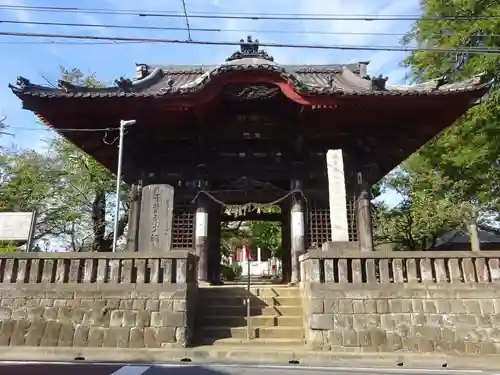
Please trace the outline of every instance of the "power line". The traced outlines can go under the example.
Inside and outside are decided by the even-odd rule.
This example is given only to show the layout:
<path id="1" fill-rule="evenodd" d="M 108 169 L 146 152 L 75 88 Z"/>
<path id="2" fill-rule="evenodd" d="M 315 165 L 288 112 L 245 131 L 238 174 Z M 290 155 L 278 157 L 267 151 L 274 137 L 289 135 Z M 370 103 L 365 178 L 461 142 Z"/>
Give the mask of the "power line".
<path id="1" fill-rule="evenodd" d="M 124 25 L 118 24 L 105 24 L 83 23 L 61 22 L 29 21 L 7 20 L 0 20 L 0 24 L 30 25 L 47 26 L 83 27 L 96 28 L 106 28 L 146 30 L 181 31 L 189 31 L 222 33 L 231 32 L 269 34 L 294 34 L 298 35 L 302 34 L 313 35 L 348 35 L 371 36 L 404 36 L 407 35 L 403 33 L 363 32 L 354 32 L 342 31 L 338 32 L 324 31 L 281 30 L 279 29 L 239 29 L 203 28 L 181 27 L 157 26 Z M 473 34 L 479 37 L 495 37 L 500 36 L 500 34 Z M 435 36 L 451 36 L 456 35 L 453 33 L 440 33 Z"/>
<path id="2" fill-rule="evenodd" d="M 432 17 L 415 15 L 367 15 L 313 14 L 259 13 L 232 13 L 198 12 L 190 12 L 190 18 L 213 19 L 262 20 L 314 21 L 416 21 L 420 20 L 433 21 L 441 21 L 445 20 L 460 21 L 470 21 L 500 19 L 500 16 L 436 16 Z M 119 10 L 99 8 L 59 7 L 37 6 L 0 5 L 0 9 L 13 10 L 20 10 L 34 12 L 70 13 L 91 14 L 116 15 L 123 15 L 147 17 L 186 18 L 183 13 L 171 11 L 154 11 L 134 9 L 135 10 Z"/>
<path id="3" fill-rule="evenodd" d="M 107 42 L 106 41 L 100 42 L 94 42 L 62 41 L 27 41 L 23 40 L 19 41 L 14 41 L 0 40 L 0 44 L 19 45 L 42 45 L 46 44 L 55 45 L 76 45 L 83 46 L 87 45 L 91 46 L 100 45 L 113 45 L 136 44 L 144 44 L 145 42 L 138 41 L 122 42 L 111 42 L 113 41 Z"/>
<path id="4" fill-rule="evenodd" d="M 29 21 L 7 20 L 0 20 L 0 24 L 32 25 L 47 26 L 58 26 L 81 27 L 87 27 L 108 28 L 129 29 L 148 30 L 183 31 L 189 31 L 187 30 L 206 32 L 220 32 L 225 30 L 213 28 L 195 28 L 175 27 L 153 26 L 126 25 L 108 24 L 99 24 L 77 23 L 52 22 L 38 21 Z"/>
<path id="5" fill-rule="evenodd" d="M 45 131 L 68 132 L 102 132 L 115 131 L 119 131 L 120 129 L 119 127 L 99 128 L 94 129 L 88 128 L 65 128 L 57 129 L 50 126 L 49 127 L 41 128 L 15 127 L 17 126 L 7 126 L 6 129 L 18 130 L 27 131 Z"/>
<path id="6" fill-rule="evenodd" d="M 181 0 L 182 2 L 183 9 L 185 20 L 186 25 L 188 34 L 188 40 L 192 40 L 191 33 L 190 25 L 187 11 L 186 4 L 185 0 Z"/>
<path id="7" fill-rule="evenodd" d="M 374 46 L 352 45 L 335 45 L 313 44 L 297 44 L 275 43 L 260 43 L 260 47 L 283 48 L 314 49 L 331 50 L 354 50 L 377 51 L 390 51 L 411 52 L 420 51 L 442 53 L 455 53 L 462 52 L 472 54 L 484 54 L 495 55 L 500 54 L 500 48 L 461 47 L 453 48 L 444 48 L 440 47 L 430 48 L 402 46 Z M 17 32 L 11 32 L 1 31 L 0 35 L 7 36 L 18 36 L 42 38 L 57 38 L 68 39 L 91 40 L 108 40 L 122 42 L 138 41 L 148 43 L 183 44 L 220 46 L 240 46 L 240 42 L 214 41 L 190 40 L 183 40 L 159 38 L 121 37 L 96 36 L 92 35 L 74 34 L 39 33 Z"/>

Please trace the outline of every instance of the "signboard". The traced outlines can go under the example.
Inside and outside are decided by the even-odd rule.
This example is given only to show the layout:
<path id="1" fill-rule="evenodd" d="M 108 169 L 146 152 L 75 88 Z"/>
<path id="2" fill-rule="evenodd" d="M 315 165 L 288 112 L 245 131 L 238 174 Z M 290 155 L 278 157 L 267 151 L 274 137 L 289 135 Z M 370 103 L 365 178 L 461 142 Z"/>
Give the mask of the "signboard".
<path id="1" fill-rule="evenodd" d="M 331 226 L 331 241 L 338 242 L 349 241 L 348 229 L 346 192 L 345 181 L 343 155 L 342 150 L 327 150 L 327 168 L 329 192 L 329 199 Z"/>
<path id="2" fill-rule="evenodd" d="M 36 212 L 0 212 L 0 241 L 28 241 L 27 250 L 28 252 L 30 249 L 31 241 L 34 233 L 36 216 Z"/>

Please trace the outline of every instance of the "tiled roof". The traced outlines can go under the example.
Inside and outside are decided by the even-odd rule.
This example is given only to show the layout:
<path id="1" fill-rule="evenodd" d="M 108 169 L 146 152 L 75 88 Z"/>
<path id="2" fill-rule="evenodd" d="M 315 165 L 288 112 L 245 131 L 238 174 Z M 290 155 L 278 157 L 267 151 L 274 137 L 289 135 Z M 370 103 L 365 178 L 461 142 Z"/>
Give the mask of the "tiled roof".
<path id="1" fill-rule="evenodd" d="M 451 83 L 441 79 L 415 85 L 386 85 L 387 77 L 370 77 L 366 75 L 366 62 L 345 64 L 311 65 L 279 65 L 266 53 L 258 49 L 258 43 L 250 40 L 246 44 L 242 41 L 241 51 L 236 52 L 221 65 L 159 65 L 137 64 L 137 76 L 134 80 L 121 78 L 115 82 L 115 86 L 100 88 L 91 88 L 76 86 L 60 80 L 58 88 L 35 85 L 25 78 L 19 77 L 15 85 L 9 86 L 17 96 L 31 96 L 55 98 L 128 97 L 188 96 L 200 91 L 216 78 L 228 72 L 261 72 L 275 74 L 288 83 L 297 92 L 302 95 L 369 96 L 405 96 L 428 95 L 445 95 L 450 93 L 479 90 L 490 84 L 485 82 L 481 75 L 462 82 Z"/>

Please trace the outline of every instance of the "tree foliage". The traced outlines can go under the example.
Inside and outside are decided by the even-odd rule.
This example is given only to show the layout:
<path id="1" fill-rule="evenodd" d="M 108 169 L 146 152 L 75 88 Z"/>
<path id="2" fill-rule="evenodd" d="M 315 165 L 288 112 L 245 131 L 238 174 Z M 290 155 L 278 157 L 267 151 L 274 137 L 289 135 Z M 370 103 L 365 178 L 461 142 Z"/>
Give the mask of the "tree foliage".
<path id="1" fill-rule="evenodd" d="M 411 53 L 404 62 L 411 70 L 413 80 L 419 82 L 435 79 L 462 80 L 481 75 L 487 80 L 495 81 L 492 89 L 482 102 L 472 108 L 452 126 L 444 131 L 401 165 L 400 171 L 386 178 L 385 185 L 398 191 L 403 198 L 401 203 L 393 209 L 382 206 L 377 208 L 376 237 L 379 242 L 394 242 L 400 247 L 420 249 L 432 246 L 443 232 L 459 228 L 474 228 L 476 223 L 491 230 L 497 230 L 496 219 L 499 211 L 500 151 L 500 90 L 497 84 L 498 76 L 498 55 L 467 53 L 442 53 L 425 51 Z M 421 0 L 422 19 L 416 22 L 411 30 L 403 39 L 403 43 L 429 47 L 490 47 L 498 49 L 500 45 L 500 2 L 492 0 Z M 468 20 L 451 20 L 452 16 L 469 17 Z M 429 20 L 430 17 L 444 17 L 440 20 Z"/>
<path id="2" fill-rule="evenodd" d="M 115 178 L 110 172 L 92 158 L 61 137 L 45 141 L 48 148 L 44 151 L 36 150 L 3 150 L 0 156 L 0 211 L 37 211 L 35 239 L 55 242 L 67 250 L 78 251 L 111 251 L 113 237 L 112 226 L 114 207 Z M 85 75 L 78 69 L 61 69 L 61 74 L 64 80 L 77 84 L 92 87 L 101 86 L 95 75 Z M 128 186 L 123 186 L 121 199 L 124 209 L 119 221 L 119 237 L 123 234 L 128 221 Z"/>
<path id="3" fill-rule="evenodd" d="M 222 223 L 221 250 L 224 254 L 229 254 L 235 249 L 244 246 L 251 246 L 258 247 L 274 256 L 281 257 L 282 252 L 281 233 L 281 223 L 270 221 L 241 221 L 237 222 L 230 222 Z M 275 206 L 261 208 L 264 213 L 280 213 L 280 208 Z"/>

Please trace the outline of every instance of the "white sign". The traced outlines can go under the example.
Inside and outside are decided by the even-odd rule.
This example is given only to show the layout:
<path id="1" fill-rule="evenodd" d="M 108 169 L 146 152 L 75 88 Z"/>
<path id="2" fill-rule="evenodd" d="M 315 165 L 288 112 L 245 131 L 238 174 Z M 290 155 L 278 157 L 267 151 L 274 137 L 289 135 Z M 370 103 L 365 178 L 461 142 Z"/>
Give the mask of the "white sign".
<path id="1" fill-rule="evenodd" d="M 292 212 L 291 215 L 291 222 L 292 236 L 295 237 L 303 237 L 304 235 L 305 228 L 304 227 L 304 213 L 302 212 Z"/>
<path id="2" fill-rule="evenodd" d="M 202 212 L 198 212 L 196 213 L 195 222 L 196 227 L 195 232 L 195 236 L 198 237 L 207 237 L 208 235 L 208 213 Z"/>
<path id="3" fill-rule="evenodd" d="M 34 224 L 35 212 L 4 212 L 0 214 L 0 240 L 5 241 L 30 240 L 34 229 Z"/>

